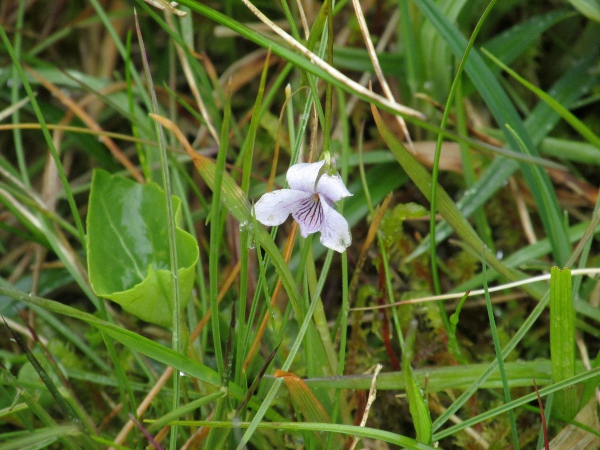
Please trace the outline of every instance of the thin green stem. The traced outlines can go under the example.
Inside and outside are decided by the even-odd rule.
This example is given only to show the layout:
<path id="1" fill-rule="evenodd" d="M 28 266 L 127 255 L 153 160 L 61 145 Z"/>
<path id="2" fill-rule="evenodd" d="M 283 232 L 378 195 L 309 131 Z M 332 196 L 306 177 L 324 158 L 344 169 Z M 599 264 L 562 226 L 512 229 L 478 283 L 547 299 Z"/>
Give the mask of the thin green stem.
<path id="1" fill-rule="evenodd" d="M 178 263 L 176 236 L 175 214 L 172 199 L 172 190 L 170 178 L 170 171 L 166 149 L 166 141 L 162 125 L 157 121 L 153 121 L 158 141 L 161 171 L 167 211 L 167 227 L 169 243 L 170 270 L 171 274 L 173 311 L 172 320 L 172 349 L 179 354 L 182 350 L 181 333 L 182 333 L 181 302 L 180 289 L 178 275 L 179 270 Z M 160 113 L 143 39 L 136 15 L 136 30 L 141 51 L 146 78 L 151 99 L 152 111 L 156 114 Z M 179 409 L 180 400 L 181 378 L 179 371 L 174 371 L 173 380 L 173 391 L 172 410 Z M 178 428 L 172 426 L 170 437 L 171 448 L 176 448 Z"/>
<path id="2" fill-rule="evenodd" d="M 507 377 L 505 369 L 501 346 L 495 321 L 494 313 L 488 288 L 486 273 L 485 248 L 482 257 L 482 270 L 484 283 L 485 297 L 489 323 L 494 345 L 499 370 L 501 377 L 506 404 L 511 402 L 510 389 L 508 385 Z M 514 411 L 511 409 L 509 412 L 509 417 L 513 442 L 513 446 L 515 450 L 519 450 L 519 442 L 515 419 Z"/>
<path id="3" fill-rule="evenodd" d="M 435 233 L 436 229 L 437 197 L 439 166 L 441 154 L 441 149 L 443 142 L 443 134 L 438 134 L 436 149 L 432 173 L 431 199 L 430 220 L 430 248 L 432 275 L 435 294 L 441 295 L 441 289 L 438 270 Z M 459 65 L 456 76 L 453 81 L 445 107 L 440 127 L 443 131 L 446 127 L 452 105 L 459 81 L 467 61 L 467 58 L 477 36 L 485 20 L 495 4 L 497 0 L 492 0 L 489 4 L 479 20 L 471 36 Z M 440 301 L 439 306 L 440 314 L 444 322 L 446 330 L 450 330 L 450 324 L 446 312 L 442 303 Z"/>

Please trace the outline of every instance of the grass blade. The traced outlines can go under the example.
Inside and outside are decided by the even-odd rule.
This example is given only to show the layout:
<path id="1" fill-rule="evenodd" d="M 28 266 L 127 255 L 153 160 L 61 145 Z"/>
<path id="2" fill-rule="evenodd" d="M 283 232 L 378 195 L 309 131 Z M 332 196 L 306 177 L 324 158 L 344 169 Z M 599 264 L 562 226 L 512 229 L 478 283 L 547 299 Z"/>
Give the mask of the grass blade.
<path id="1" fill-rule="evenodd" d="M 486 274 L 486 265 L 485 260 L 482 261 L 486 306 L 490 328 L 494 345 L 498 367 L 502 380 L 504 395 L 506 403 L 510 403 L 511 399 L 510 390 L 508 385 L 507 376 L 504 366 L 504 360 L 501 347 L 495 320 L 494 313 L 488 289 Z M 509 416 L 514 449 L 516 450 L 520 449 L 514 413 L 513 410 L 509 410 Z"/>
<path id="2" fill-rule="evenodd" d="M 550 347 L 553 378 L 555 382 L 560 382 L 575 375 L 575 310 L 573 306 L 571 270 L 567 268 L 563 269 L 554 266 L 551 270 L 550 299 Z M 576 415 L 579 403 L 575 386 L 571 386 L 562 391 L 555 393 L 554 400 L 557 410 L 568 419 L 572 419 Z"/>
<path id="3" fill-rule="evenodd" d="M 512 127 L 521 138 L 533 155 L 537 156 L 537 152 L 515 108 L 493 74 L 476 51 L 472 50 L 466 63 L 465 70 L 488 106 L 493 116 L 503 129 L 507 141 L 513 150 L 519 150 L 519 145 L 506 127 L 507 124 Z M 522 163 L 520 166 L 529 187 L 534 197 L 545 230 L 552 244 L 553 255 L 558 264 L 563 264 L 567 261 L 572 249 L 566 237 L 566 228 L 559 208 L 557 199 L 547 174 L 538 167 Z M 466 40 L 462 35 L 448 20 L 442 13 L 434 2 L 430 0 L 414 0 L 420 9 L 435 26 L 456 57 L 460 58 L 467 46 Z M 538 184 L 538 180 L 542 180 L 542 184 Z"/>

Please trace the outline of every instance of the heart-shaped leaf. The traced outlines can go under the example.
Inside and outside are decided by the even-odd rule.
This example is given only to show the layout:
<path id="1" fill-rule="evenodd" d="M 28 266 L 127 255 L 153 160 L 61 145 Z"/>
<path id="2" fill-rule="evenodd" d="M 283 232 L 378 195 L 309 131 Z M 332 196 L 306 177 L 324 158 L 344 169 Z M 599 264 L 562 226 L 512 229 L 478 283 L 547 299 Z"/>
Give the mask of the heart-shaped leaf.
<path id="1" fill-rule="evenodd" d="M 111 300 L 121 305 L 123 309 L 143 320 L 162 326 L 170 326 L 172 317 L 173 303 L 165 193 L 159 186 L 153 183 L 142 185 L 120 176 L 112 175 L 102 170 L 96 170 L 93 175 L 87 220 L 87 249 L 89 277 L 93 290 L 97 295 Z M 179 282 L 182 308 L 186 305 L 190 297 L 195 275 L 194 269 L 199 255 L 197 243 L 191 235 L 180 228 L 176 228 L 176 238 Z M 180 215 L 180 200 L 173 196 L 173 205 L 177 220 Z"/>

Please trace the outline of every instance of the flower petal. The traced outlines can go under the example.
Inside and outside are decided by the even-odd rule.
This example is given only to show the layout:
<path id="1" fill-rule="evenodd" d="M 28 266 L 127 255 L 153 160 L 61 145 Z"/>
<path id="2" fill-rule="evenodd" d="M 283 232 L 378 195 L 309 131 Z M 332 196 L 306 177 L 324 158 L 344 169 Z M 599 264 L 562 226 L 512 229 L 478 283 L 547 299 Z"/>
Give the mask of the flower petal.
<path id="1" fill-rule="evenodd" d="M 338 173 L 331 175 L 324 173 L 319 179 L 316 189 L 315 188 L 315 183 L 321 169 L 325 164 L 325 160 L 314 163 L 302 163 L 291 166 L 288 170 L 286 177 L 290 188 L 303 191 L 322 194 L 329 202 L 336 202 L 343 198 L 353 195 L 347 189 Z"/>
<path id="2" fill-rule="evenodd" d="M 321 231 L 321 235 L 320 240 L 323 245 L 329 248 L 341 253 L 345 251 L 347 247 L 351 245 L 352 240 L 350 230 L 348 223 L 344 217 L 325 202 L 323 200 L 321 203 L 323 209 L 324 221 Z"/>
<path id="3" fill-rule="evenodd" d="M 292 216 L 299 223 L 301 235 L 305 238 L 310 234 L 314 233 L 321 230 L 323 223 L 324 216 L 323 211 L 322 202 L 319 196 L 315 194 L 309 194 L 310 196 L 295 205 L 295 209 L 292 212 Z"/>
<path id="4" fill-rule="evenodd" d="M 346 187 L 339 174 L 337 173 L 333 175 L 323 174 L 317 185 L 317 192 L 327 198 L 331 202 L 336 202 L 343 198 L 353 196 Z"/>
<path id="5" fill-rule="evenodd" d="M 307 192 L 315 193 L 314 185 L 320 170 L 326 162 L 324 160 L 314 163 L 301 163 L 293 165 L 287 170 L 286 178 L 290 188 Z"/>
<path id="6" fill-rule="evenodd" d="M 254 206 L 254 213 L 257 220 L 263 224 L 269 226 L 281 225 L 287 218 L 296 208 L 299 203 L 308 198 L 312 199 L 313 194 L 297 190 L 289 189 L 283 189 L 264 194 Z"/>

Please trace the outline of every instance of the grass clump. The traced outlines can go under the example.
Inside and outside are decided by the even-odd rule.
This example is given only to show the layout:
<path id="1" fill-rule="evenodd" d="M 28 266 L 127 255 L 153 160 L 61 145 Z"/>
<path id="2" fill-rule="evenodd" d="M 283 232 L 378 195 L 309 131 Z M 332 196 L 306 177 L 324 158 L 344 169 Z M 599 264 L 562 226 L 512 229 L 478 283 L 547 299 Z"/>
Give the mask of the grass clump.
<path id="1" fill-rule="evenodd" d="M 491 2 L 486 8 L 461 2 L 231 2 L 166 1 L 56 2 L 50 9 L 40 1 L 11 0 L 0 6 L 0 311 L 4 320 L 0 350 L 0 447 L 5 448 L 359 448 L 536 448 L 598 447 L 597 385 L 600 374 L 597 282 L 598 178 L 597 13 L 578 4 L 550 7 L 541 3 Z"/>

